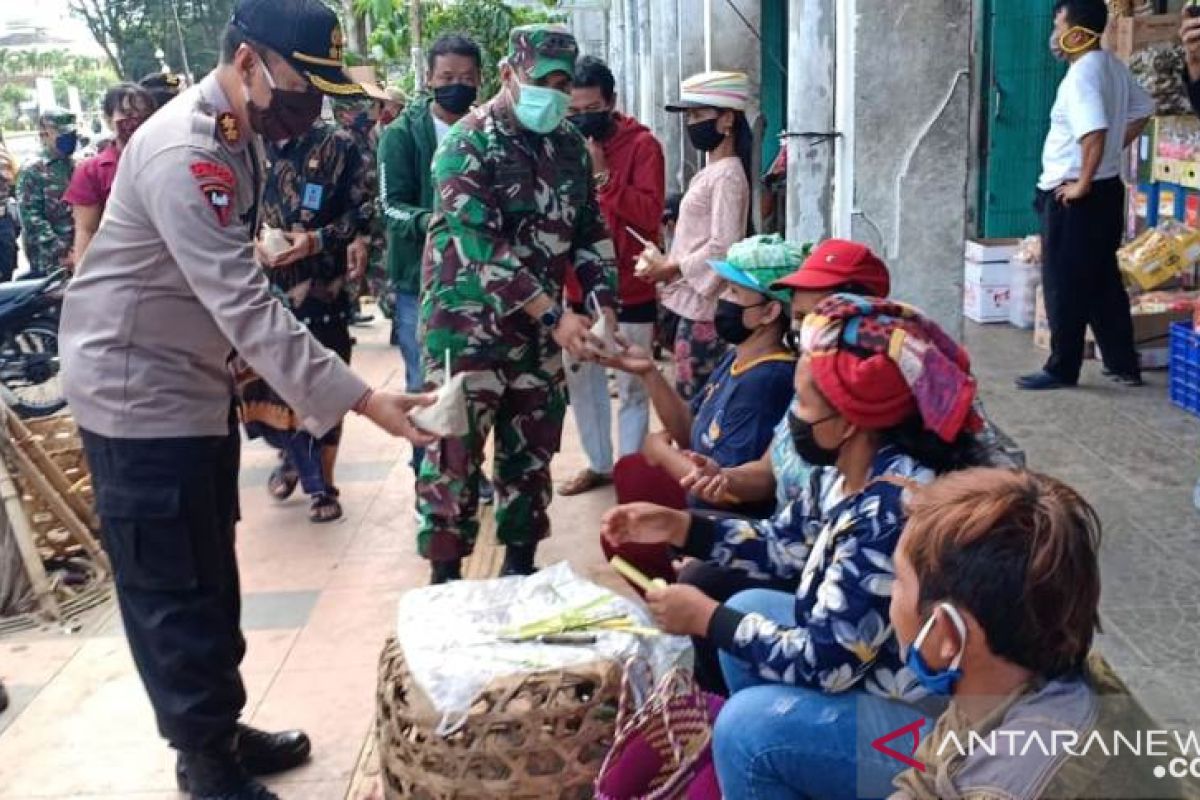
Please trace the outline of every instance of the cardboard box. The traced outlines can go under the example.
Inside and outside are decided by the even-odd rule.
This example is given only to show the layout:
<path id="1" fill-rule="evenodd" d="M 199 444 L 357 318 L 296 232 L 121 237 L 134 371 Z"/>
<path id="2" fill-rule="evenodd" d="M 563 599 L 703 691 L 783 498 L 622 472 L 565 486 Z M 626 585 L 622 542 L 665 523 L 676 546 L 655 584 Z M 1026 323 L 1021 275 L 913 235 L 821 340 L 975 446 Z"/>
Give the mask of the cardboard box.
<path id="1" fill-rule="evenodd" d="M 1180 15 L 1176 13 L 1133 17 L 1112 17 L 1103 37 L 1104 47 L 1126 62 L 1137 52 L 1153 44 L 1178 41 L 1180 25 Z"/>
<path id="2" fill-rule="evenodd" d="M 994 239 L 983 239 L 967 240 L 965 246 L 965 257 L 967 261 L 981 263 L 1008 262 L 1015 254 L 1021 242 L 1021 238 L 996 238 Z"/>
<path id="3" fill-rule="evenodd" d="M 1011 292 L 1009 285 L 987 285 L 971 281 L 964 281 L 963 302 L 963 313 L 969 319 L 978 323 L 995 323 L 1008 321 Z"/>
<path id="4" fill-rule="evenodd" d="M 1050 351 L 1050 332 L 1044 304 L 1044 294 L 1043 289 L 1040 285 L 1036 292 L 1034 334 L 1034 344 L 1038 349 Z M 1089 327 L 1085 332 L 1084 355 L 1085 360 L 1095 358 L 1096 347 L 1092 332 Z"/>
<path id="5" fill-rule="evenodd" d="M 964 263 L 964 284 L 970 283 L 989 286 L 1006 286 L 1010 284 L 1012 271 L 1011 262 L 1007 260 L 1003 261 L 983 263 L 969 260 Z"/>
<path id="6" fill-rule="evenodd" d="M 1170 158 L 1156 158 L 1154 162 L 1153 177 L 1156 182 L 1180 184 L 1183 172 L 1183 162 Z"/>

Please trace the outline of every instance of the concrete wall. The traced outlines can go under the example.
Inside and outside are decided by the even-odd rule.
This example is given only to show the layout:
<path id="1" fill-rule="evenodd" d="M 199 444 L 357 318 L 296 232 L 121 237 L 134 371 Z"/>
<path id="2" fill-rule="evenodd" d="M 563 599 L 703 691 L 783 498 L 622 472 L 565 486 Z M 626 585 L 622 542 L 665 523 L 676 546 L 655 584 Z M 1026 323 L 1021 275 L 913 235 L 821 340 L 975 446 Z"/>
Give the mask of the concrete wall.
<path id="1" fill-rule="evenodd" d="M 855 85 L 855 182 L 853 236 L 887 254 L 896 296 L 922 307 L 956 337 L 961 336 L 961 283 L 971 135 L 971 97 L 974 90 L 970 70 L 974 42 L 971 0 L 893 0 L 882 14 L 864 0 L 859 0 L 856 38 Z"/>

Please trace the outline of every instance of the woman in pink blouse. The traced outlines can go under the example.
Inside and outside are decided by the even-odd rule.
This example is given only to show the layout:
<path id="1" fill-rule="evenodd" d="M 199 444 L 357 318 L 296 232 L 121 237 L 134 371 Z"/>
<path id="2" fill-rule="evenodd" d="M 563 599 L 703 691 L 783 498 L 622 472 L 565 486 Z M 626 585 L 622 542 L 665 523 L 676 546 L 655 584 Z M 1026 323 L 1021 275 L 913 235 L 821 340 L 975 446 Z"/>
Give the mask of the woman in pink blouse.
<path id="1" fill-rule="evenodd" d="M 154 112 L 155 104 L 152 95 L 138 84 L 122 83 L 109 89 L 103 98 L 102 107 L 107 127 L 116 133 L 114 142 L 96 155 L 83 162 L 76 168 L 64 199 L 72 205 L 75 227 L 73 263 L 78 265 L 98 228 L 112 185 L 121 153 L 136 129 Z"/>
<path id="2" fill-rule="evenodd" d="M 723 259 L 731 245 L 743 239 L 749 231 L 750 189 L 750 159 L 753 136 L 744 114 L 749 98 L 748 77 L 741 72 L 706 72 L 683 81 L 680 101 L 666 107 L 668 111 L 686 113 L 689 139 L 698 150 L 708 154 L 707 166 L 694 176 L 683 199 L 670 252 L 665 256 L 650 250 L 644 257 L 650 268 L 641 274 L 644 279 L 665 284 L 661 296 L 663 305 L 680 317 L 674 348 L 676 390 L 684 399 L 690 400 L 703 388 L 728 346 L 718 338 L 713 320 L 723 282 L 708 262 Z"/>

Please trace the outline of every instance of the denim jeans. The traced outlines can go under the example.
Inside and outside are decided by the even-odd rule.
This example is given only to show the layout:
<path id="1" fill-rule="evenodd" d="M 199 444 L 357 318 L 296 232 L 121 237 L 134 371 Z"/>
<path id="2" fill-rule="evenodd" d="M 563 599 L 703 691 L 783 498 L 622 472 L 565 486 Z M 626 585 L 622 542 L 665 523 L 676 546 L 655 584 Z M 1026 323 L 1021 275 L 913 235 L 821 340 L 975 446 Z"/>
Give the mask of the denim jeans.
<path id="1" fill-rule="evenodd" d="M 408 392 L 420 392 L 424 387 L 424 381 L 422 361 L 422 349 L 418 340 L 419 295 L 404 293 L 396 291 L 394 295 L 394 309 L 392 323 L 392 344 L 398 346 L 401 352 L 405 367 L 405 387 Z M 412 463 L 414 470 L 418 470 L 424 452 L 423 448 L 414 447 Z"/>
<path id="2" fill-rule="evenodd" d="M 891 780 L 907 766 L 871 747 L 873 740 L 920 719 L 926 720 L 921 732 L 922 739 L 932 731 L 935 720 L 918 709 L 857 690 L 833 694 L 810 688 L 768 682 L 740 660 L 722 651 L 719 658 L 731 696 L 719 715 L 714 732 L 714 759 L 724 797 L 742 800 L 880 798 L 891 795 Z M 738 593 L 728 604 L 746 613 L 758 613 L 783 625 L 795 625 L 794 596 L 784 592 L 756 589 Z M 888 743 L 893 749 L 907 754 L 912 746 L 911 735 Z"/>
<path id="3" fill-rule="evenodd" d="M 607 382 L 607 370 L 597 363 L 571 361 L 566 372 L 571 404 L 590 469 L 599 474 L 611 474 L 614 463 L 612 439 L 611 404 Z M 616 371 L 619 401 L 618 424 L 618 458 L 640 451 L 648 430 L 650 412 L 649 399 L 641 379 L 633 374 Z M 649 351 L 653 342 L 653 323 L 619 323 L 619 331 L 627 341 Z"/>

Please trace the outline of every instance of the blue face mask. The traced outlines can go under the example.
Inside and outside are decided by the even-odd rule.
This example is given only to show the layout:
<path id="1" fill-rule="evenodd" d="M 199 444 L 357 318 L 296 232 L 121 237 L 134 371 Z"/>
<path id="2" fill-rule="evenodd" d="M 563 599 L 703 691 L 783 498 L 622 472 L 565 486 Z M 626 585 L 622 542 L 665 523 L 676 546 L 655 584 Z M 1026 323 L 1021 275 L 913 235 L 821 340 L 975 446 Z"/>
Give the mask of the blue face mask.
<path id="1" fill-rule="evenodd" d="M 534 133 L 547 134 L 558 128 L 565 121 L 571 97 L 569 95 L 550 88 L 521 83 L 519 91 L 520 95 L 513 111 L 521 125 Z"/>
<path id="2" fill-rule="evenodd" d="M 58 135 L 54 140 L 54 146 L 59 155 L 66 157 L 72 155 L 76 150 L 78 146 L 78 134 L 73 132 Z"/>
<path id="3" fill-rule="evenodd" d="M 934 611 L 908 649 L 906 657 L 906 665 L 914 674 L 920 685 L 933 695 L 948 696 L 952 694 L 954 687 L 963 675 L 960 666 L 964 654 L 967 630 L 964 622 L 958 610 L 948 603 L 942 603 Z M 935 621 L 939 611 L 944 612 L 957 630 L 961 643 L 959 651 L 948 667 L 942 670 L 932 670 L 919 650 Z"/>

